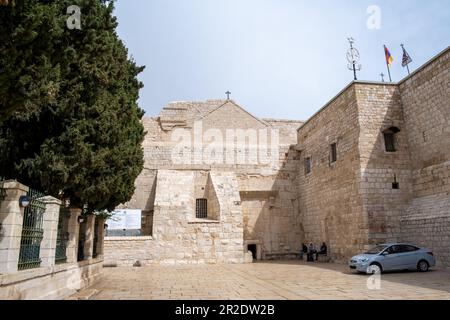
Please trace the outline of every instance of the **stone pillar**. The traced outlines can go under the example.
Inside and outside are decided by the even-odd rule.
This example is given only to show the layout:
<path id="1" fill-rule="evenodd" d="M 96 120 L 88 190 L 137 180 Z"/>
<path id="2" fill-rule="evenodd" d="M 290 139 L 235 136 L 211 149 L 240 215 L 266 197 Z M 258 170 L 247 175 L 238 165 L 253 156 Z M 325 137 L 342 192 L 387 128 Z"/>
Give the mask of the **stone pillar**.
<path id="1" fill-rule="evenodd" d="M 23 222 L 24 208 L 20 207 L 19 201 L 20 197 L 27 194 L 29 188 L 15 181 L 8 181 L 3 183 L 3 187 L 6 192 L 6 198 L 0 202 L 0 274 L 5 273 L 13 273 L 18 271 L 18 265 Z"/>
<path id="2" fill-rule="evenodd" d="M 92 259 L 93 255 L 94 236 L 95 230 L 95 215 L 91 214 L 86 217 L 86 239 L 84 247 L 84 256 L 85 260 Z"/>
<path id="3" fill-rule="evenodd" d="M 78 222 L 78 217 L 81 215 L 82 209 L 76 208 L 70 208 L 70 217 L 68 223 L 68 227 L 69 239 L 67 243 L 66 253 L 67 257 L 67 263 L 77 263 L 77 254 L 79 235 L 79 230 L 80 226 Z"/>
<path id="4" fill-rule="evenodd" d="M 97 216 L 98 222 L 98 233 L 97 238 L 98 236 L 97 245 L 97 257 L 103 257 L 104 244 L 105 232 L 105 226 L 104 228 L 105 223 L 105 219 L 103 218 L 98 218 Z"/>
<path id="5" fill-rule="evenodd" d="M 43 231 L 44 229 L 43 238 L 41 245 L 40 256 L 42 261 L 41 266 L 44 267 L 51 267 L 55 265 L 55 256 L 58 228 L 59 217 L 61 205 L 61 201 L 51 196 L 47 196 L 41 199 L 45 203 L 46 207 L 43 218 Z"/>

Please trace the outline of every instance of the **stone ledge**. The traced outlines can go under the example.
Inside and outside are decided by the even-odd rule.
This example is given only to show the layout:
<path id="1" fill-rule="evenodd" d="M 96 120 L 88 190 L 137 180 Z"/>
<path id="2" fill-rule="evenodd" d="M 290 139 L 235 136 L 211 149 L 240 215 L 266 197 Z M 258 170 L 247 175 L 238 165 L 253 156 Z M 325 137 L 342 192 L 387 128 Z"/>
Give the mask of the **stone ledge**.
<path id="1" fill-rule="evenodd" d="M 75 263 L 56 265 L 52 267 L 44 267 L 33 269 L 26 270 L 11 274 L 0 274 L 0 287 L 3 286 L 10 285 L 38 278 L 63 272 L 78 269 L 90 265 L 94 265 L 103 262 L 103 257 L 91 259 Z"/>
<path id="2" fill-rule="evenodd" d="M 119 237 L 115 236 L 117 237 L 105 237 L 104 241 L 144 241 L 153 240 L 153 237 L 151 236 L 139 236 L 131 237 L 133 236 L 125 237 Z"/>
<path id="3" fill-rule="evenodd" d="M 221 222 L 217 220 L 200 219 L 198 219 L 194 220 L 188 221 L 188 224 L 220 224 Z"/>

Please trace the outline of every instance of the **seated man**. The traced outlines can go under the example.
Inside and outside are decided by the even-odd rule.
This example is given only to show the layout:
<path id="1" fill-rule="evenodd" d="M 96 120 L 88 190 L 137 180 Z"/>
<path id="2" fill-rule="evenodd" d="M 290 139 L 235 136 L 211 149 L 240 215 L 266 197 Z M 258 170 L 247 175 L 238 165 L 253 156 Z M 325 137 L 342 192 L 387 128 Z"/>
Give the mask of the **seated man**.
<path id="1" fill-rule="evenodd" d="M 313 243 L 310 243 L 308 248 L 307 257 L 307 262 L 314 262 L 314 254 L 318 253 L 317 252 Z"/>
<path id="2" fill-rule="evenodd" d="M 323 242 L 320 248 L 320 251 L 316 252 L 316 262 L 318 259 L 319 255 L 323 255 L 326 256 L 327 254 L 327 246 L 325 242 Z"/>

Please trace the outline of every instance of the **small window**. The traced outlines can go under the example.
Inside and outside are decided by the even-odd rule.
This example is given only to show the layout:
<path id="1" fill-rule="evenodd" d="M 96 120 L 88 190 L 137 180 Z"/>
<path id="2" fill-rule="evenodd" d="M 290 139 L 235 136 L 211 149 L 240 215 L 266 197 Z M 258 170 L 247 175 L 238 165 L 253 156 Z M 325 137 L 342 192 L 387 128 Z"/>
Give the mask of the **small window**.
<path id="1" fill-rule="evenodd" d="M 196 218 L 199 219 L 205 219 L 208 217 L 207 208 L 207 199 L 196 199 Z"/>
<path id="2" fill-rule="evenodd" d="M 391 127 L 383 132 L 384 138 L 385 148 L 386 152 L 396 152 L 396 140 L 395 138 L 397 133 L 401 130 L 395 127 Z"/>
<path id="3" fill-rule="evenodd" d="M 395 174 L 394 176 L 394 182 L 392 184 L 392 189 L 396 190 L 400 189 L 400 185 L 397 180 L 397 176 Z"/>
<path id="4" fill-rule="evenodd" d="M 395 134 L 393 133 L 384 133 L 385 148 L 386 152 L 394 152 L 396 151 L 395 144 Z"/>
<path id="5" fill-rule="evenodd" d="M 337 145 L 338 144 L 334 143 L 330 145 L 330 161 L 331 163 L 335 163 L 337 160 Z"/>
<path id="6" fill-rule="evenodd" d="M 309 157 L 305 159 L 305 174 L 310 174 L 311 172 L 311 157 Z"/>

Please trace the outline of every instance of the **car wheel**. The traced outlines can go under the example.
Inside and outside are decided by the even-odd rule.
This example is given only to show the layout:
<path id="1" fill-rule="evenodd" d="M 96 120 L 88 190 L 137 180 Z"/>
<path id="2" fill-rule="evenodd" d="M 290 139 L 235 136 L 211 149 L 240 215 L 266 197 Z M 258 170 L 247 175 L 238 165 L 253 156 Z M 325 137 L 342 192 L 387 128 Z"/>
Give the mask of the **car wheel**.
<path id="1" fill-rule="evenodd" d="M 372 264 L 367 268 L 367 274 L 381 274 L 382 272 L 382 270 L 381 265 L 380 265 L 376 263 Z"/>
<path id="2" fill-rule="evenodd" d="M 421 260 L 421 262 L 420 260 L 417 266 L 418 271 L 423 272 L 427 272 L 429 269 L 429 263 L 426 261 L 425 260 Z"/>

